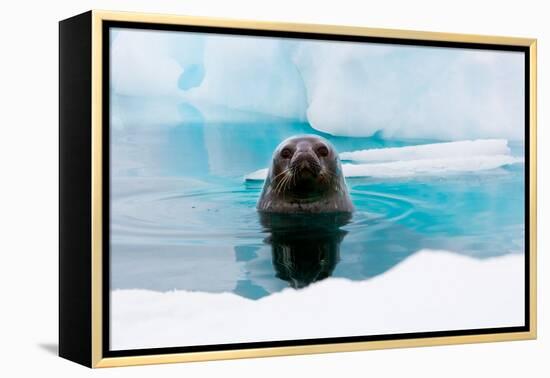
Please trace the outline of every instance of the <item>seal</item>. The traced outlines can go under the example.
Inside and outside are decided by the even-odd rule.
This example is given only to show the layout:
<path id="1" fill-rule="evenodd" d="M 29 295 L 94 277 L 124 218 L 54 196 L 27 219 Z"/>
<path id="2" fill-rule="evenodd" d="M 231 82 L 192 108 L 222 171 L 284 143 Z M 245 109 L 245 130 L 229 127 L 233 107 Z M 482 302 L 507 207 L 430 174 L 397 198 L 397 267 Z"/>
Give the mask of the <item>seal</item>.
<path id="1" fill-rule="evenodd" d="M 270 168 L 260 197 L 257 204 L 257 208 L 260 212 L 283 213 L 301 213 L 310 214 L 343 212 L 351 213 L 354 209 L 342 171 L 340 160 L 334 147 L 324 138 L 314 135 L 299 135 L 284 140 L 274 151 Z"/>

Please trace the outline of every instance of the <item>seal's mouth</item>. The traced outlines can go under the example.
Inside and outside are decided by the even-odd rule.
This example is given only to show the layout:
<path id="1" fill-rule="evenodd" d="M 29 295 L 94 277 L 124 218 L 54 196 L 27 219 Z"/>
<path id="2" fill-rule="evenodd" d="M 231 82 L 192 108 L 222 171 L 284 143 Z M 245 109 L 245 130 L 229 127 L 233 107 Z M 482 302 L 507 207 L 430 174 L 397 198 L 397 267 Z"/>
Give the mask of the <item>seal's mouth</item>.
<path id="1" fill-rule="evenodd" d="M 303 178 L 313 178 L 317 176 L 318 175 L 318 171 L 312 167 L 309 163 L 305 162 L 304 162 L 297 168 L 296 172 L 297 176 Z"/>
<path id="2" fill-rule="evenodd" d="M 318 177 L 321 171 L 321 166 L 319 162 L 313 157 L 309 156 L 303 156 L 305 157 L 298 158 L 291 163 L 291 168 L 294 175 L 299 179 L 314 179 Z"/>

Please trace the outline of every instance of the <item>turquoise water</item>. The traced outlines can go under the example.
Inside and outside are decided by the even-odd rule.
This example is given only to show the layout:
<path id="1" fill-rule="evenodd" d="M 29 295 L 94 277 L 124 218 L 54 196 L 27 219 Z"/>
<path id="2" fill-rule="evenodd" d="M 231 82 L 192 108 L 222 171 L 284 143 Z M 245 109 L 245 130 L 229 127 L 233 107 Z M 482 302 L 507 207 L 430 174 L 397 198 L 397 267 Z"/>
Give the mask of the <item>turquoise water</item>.
<path id="1" fill-rule="evenodd" d="M 123 128 L 113 127 L 111 133 L 111 283 L 112 289 L 186 290 L 212 292 L 233 292 L 245 297 L 257 299 L 289 287 L 300 288 L 328 277 L 343 277 L 353 280 L 366 280 L 384 273 L 423 248 L 447 250 L 480 259 L 512 253 L 524 253 L 524 164 L 517 164 L 475 173 L 397 178 L 356 178 L 346 180 L 357 211 L 350 218 L 334 217 L 261 218 L 254 208 L 263 183 L 243 181 L 244 175 L 268 166 L 273 149 L 285 138 L 296 134 L 313 133 L 322 135 L 331 141 L 339 152 L 363 149 L 433 143 L 439 141 L 384 139 L 380 134 L 367 138 L 334 137 L 317 132 L 307 124 L 248 113 L 243 121 L 228 123 L 205 120 L 201 114 L 188 104 L 179 109 L 192 121 L 174 125 L 138 123 Z M 524 156 L 522 143 L 510 143 L 513 155 Z"/>

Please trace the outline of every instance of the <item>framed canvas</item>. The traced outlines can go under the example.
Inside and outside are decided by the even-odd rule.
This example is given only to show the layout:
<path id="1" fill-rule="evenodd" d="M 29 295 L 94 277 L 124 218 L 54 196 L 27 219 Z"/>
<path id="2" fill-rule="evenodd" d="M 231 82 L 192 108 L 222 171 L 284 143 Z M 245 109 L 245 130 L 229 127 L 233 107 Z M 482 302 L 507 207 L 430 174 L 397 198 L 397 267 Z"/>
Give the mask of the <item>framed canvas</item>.
<path id="1" fill-rule="evenodd" d="M 99 367 L 527 339 L 536 338 L 536 39 L 377 29 L 359 27 L 241 21 L 179 16 L 91 11 L 60 22 L 60 187 L 59 354 L 88 367 Z"/>

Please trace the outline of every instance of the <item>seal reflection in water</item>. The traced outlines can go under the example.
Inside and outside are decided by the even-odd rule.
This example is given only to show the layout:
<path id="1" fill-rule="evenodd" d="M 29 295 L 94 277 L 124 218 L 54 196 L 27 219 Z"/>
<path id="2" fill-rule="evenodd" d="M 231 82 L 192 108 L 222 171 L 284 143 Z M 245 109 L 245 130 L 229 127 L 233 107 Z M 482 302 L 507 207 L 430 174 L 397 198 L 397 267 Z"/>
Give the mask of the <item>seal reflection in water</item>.
<path id="1" fill-rule="evenodd" d="M 312 283 L 329 277 L 332 273 L 339 260 L 340 245 L 347 232 L 339 227 L 348 223 L 351 217 L 351 213 L 300 214 L 260 213 L 260 220 L 265 230 L 271 234 L 263 241 L 271 246 L 273 266 L 277 277 L 288 282 L 293 288 L 302 288 Z"/>
<path id="2" fill-rule="evenodd" d="M 263 228 L 271 235 L 264 241 L 272 246 L 272 259 L 277 277 L 289 282 L 292 287 L 301 288 L 330 276 L 339 260 L 340 245 L 346 233 L 341 227 L 350 221 L 353 208 L 336 150 L 326 139 L 313 135 L 304 135 L 290 138 L 282 142 L 274 152 L 272 162 L 257 206 Z"/>

